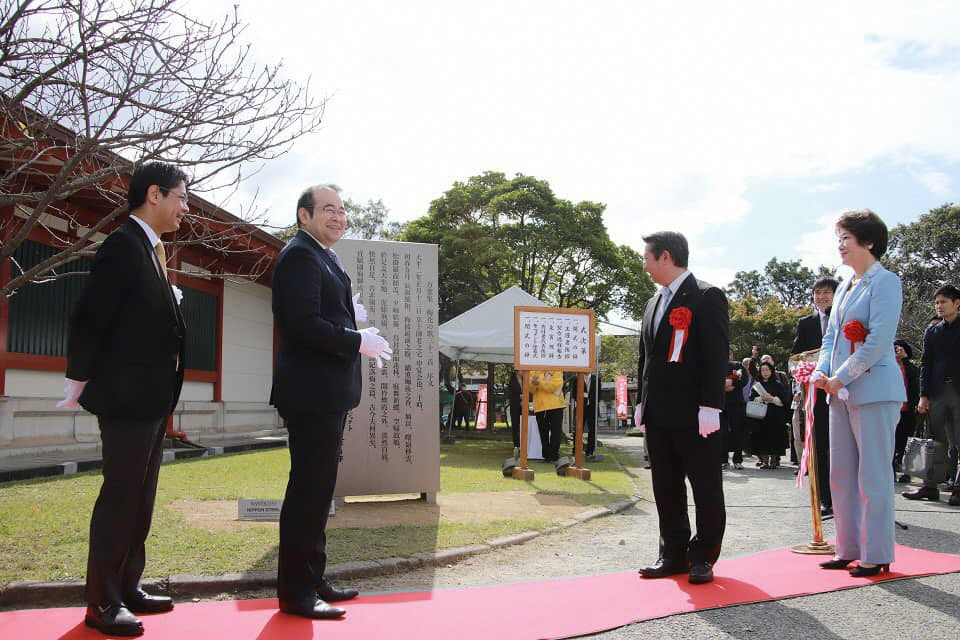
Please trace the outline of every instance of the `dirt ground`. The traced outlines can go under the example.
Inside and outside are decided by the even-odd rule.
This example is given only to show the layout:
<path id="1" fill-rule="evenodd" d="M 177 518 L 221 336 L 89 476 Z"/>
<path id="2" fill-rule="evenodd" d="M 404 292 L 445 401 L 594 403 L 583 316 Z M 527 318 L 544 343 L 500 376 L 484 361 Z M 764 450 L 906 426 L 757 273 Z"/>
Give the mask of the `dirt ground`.
<path id="1" fill-rule="evenodd" d="M 335 516 L 329 520 L 328 528 L 384 527 L 398 525 L 433 525 L 439 522 L 462 523 L 479 523 L 500 520 L 534 519 L 539 520 L 564 520 L 576 514 L 593 508 L 561 496 L 509 491 L 496 493 L 496 500 L 491 500 L 489 493 L 438 494 L 436 505 L 412 497 L 370 498 L 350 498 L 345 504 L 337 506 Z M 171 506 L 186 519 L 191 526 L 211 530 L 226 530 L 244 527 L 278 527 L 278 522 L 239 521 L 237 500 L 177 500 Z"/>

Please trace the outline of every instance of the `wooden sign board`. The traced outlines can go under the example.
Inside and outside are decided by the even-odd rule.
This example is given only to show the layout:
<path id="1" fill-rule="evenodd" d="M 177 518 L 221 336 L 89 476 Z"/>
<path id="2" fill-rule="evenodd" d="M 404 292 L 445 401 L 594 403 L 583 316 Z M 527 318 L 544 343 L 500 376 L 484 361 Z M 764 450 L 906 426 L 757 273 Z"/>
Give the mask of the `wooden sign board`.
<path id="1" fill-rule="evenodd" d="M 514 367 L 518 370 L 560 369 L 564 371 L 590 373 L 596 371 L 595 326 L 595 313 L 591 310 L 516 306 L 515 310 L 514 327 Z"/>

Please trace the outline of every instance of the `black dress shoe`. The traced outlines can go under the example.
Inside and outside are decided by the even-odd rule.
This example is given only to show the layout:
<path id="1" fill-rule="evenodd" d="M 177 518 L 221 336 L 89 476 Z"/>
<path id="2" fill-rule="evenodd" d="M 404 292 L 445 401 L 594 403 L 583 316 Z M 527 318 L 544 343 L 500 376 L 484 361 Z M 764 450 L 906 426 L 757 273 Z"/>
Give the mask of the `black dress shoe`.
<path id="1" fill-rule="evenodd" d="M 279 611 L 289 614 L 312 619 L 334 619 L 342 617 L 346 612 L 344 609 L 332 606 L 320 598 L 307 598 L 296 601 L 279 601 Z"/>
<path id="2" fill-rule="evenodd" d="M 714 577 L 711 564 L 704 562 L 697 562 L 692 564 L 689 570 L 688 582 L 692 584 L 705 584 L 713 581 Z"/>
<path id="3" fill-rule="evenodd" d="M 122 605 L 91 606 L 87 608 L 84 622 L 86 626 L 93 628 L 106 635 L 117 636 L 141 636 L 144 632 L 142 624 L 127 608 Z"/>
<path id="4" fill-rule="evenodd" d="M 849 560 L 845 559 L 835 558 L 835 559 L 819 563 L 819 567 L 830 570 L 842 570 L 847 568 L 847 566 L 854 560 Z"/>
<path id="5" fill-rule="evenodd" d="M 832 506 L 823 505 L 825 506 L 821 506 L 820 511 L 821 517 L 828 517 L 833 515 L 834 513 Z"/>
<path id="6" fill-rule="evenodd" d="M 135 613 L 162 613 L 171 611 L 175 607 L 171 597 L 151 595 L 139 588 L 137 592 L 129 597 L 124 597 L 124 604 L 129 610 Z"/>
<path id="7" fill-rule="evenodd" d="M 960 490 L 954 490 L 951 496 L 948 501 L 949 506 L 960 506 Z"/>
<path id="8" fill-rule="evenodd" d="M 902 474 L 897 478 L 896 482 L 901 484 L 905 483 L 909 483 L 911 480 L 911 476 L 907 474 Z"/>
<path id="9" fill-rule="evenodd" d="M 338 589 L 324 578 L 315 591 L 320 599 L 329 602 L 333 602 L 351 600 L 359 595 L 358 590 L 352 588 L 342 589 Z"/>
<path id="10" fill-rule="evenodd" d="M 918 500 L 939 501 L 939 490 L 934 487 L 922 487 L 912 492 L 906 492 L 902 493 L 902 496 L 911 500 Z"/>
<path id="11" fill-rule="evenodd" d="M 878 575 L 881 571 L 889 573 L 889 564 L 881 564 L 870 567 L 866 567 L 861 564 L 849 570 L 849 572 L 852 577 L 872 577 Z"/>
<path id="12" fill-rule="evenodd" d="M 690 568 L 688 563 L 684 562 L 667 562 L 661 559 L 651 566 L 642 568 L 639 571 L 642 577 L 652 579 L 667 577 L 671 575 L 684 574 L 689 572 Z"/>

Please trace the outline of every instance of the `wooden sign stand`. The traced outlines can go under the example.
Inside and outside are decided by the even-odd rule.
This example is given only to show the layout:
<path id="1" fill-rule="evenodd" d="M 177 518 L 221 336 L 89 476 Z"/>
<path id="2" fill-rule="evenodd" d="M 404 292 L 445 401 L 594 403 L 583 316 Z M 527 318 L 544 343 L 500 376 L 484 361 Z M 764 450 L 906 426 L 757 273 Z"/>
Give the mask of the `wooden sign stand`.
<path id="1" fill-rule="evenodd" d="M 565 476 L 589 481 L 591 474 L 590 470 L 583 467 L 584 378 L 584 373 L 596 371 L 596 354 L 593 336 L 595 335 L 595 316 L 592 310 L 561 309 L 541 307 L 525 307 L 517 306 L 515 310 L 515 369 L 520 372 L 522 388 L 520 442 L 520 462 L 511 472 L 512 478 L 522 480 L 534 480 L 535 472 L 528 467 L 528 433 L 530 378 L 530 371 L 538 369 L 558 369 L 577 372 L 575 433 L 574 448 L 574 464 L 566 468 Z M 566 361 L 532 363 L 524 361 L 521 355 L 521 317 L 523 313 L 567 317 L 576 316 L 586 325 L 580 325 L 589 337 L 584 353 L 586 357 L 572 366 Z"/>
<path id="2" fill-rule="evenodd" d="M 512 469 L 512 478 L 526 481 L 534 479 L 535 473 L 532 469 L 528 468 L 528 434 L 529 406 L 529 381 L 530 375 L 526 370 L 520 373 L 522 389 L 521 404 L 522 408 L 521 415 L 520 442 L 520 465 Z"/>
<path id="3" fill-rule="evenodd" d="M 581 371 L 577 373 L 576 397 L 575 438 L 574 445 L 575 457 L 574 464 L 570 466 L 566 469 L 566 476 L 586 480 L 590 479 L 590 470 L 583 467 L 583 432 L 584 410 L 584 375 Z"/>

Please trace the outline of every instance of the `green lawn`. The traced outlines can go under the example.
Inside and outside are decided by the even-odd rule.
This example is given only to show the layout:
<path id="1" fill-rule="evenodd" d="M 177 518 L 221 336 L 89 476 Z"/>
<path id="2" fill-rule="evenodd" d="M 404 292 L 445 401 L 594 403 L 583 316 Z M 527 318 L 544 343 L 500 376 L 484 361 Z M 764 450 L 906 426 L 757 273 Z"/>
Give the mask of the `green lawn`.
<path id="1" fill-rule="evenodd" d="M 212 575 L 229 572 L 275 569 L 277 532 L 275 525 L 212 531 L 191 526 L 169 505 L 177 499 L 234 500 L 240 497 L 282 498 L 290 461 L 285 448 L 258 452 L 174 462 L 161 467 L 160 486 L 148 550 L 147 578 L 186 573 Z M 70 476 L 0 484 L 0 585 L 17 580 L 51 580 L 82 579 L 85 571 L 89 517 L 101 481 L 98 471 Z M 441 486 L 444 493 L 489 492 L 492 501 L 500 491 L 523 491 L 564 495 L 585 505 L 604 505 L 634 494 L 634 486 L 613 461 L 619 454 L 604 449 L 605 461 L 591 464 L 592 478 L 587 482 L 557 476 L 549 465 L 533 463 L 536 479 L 526 483 L 502 477 L 499 464 L 513 453 L 511 443 L 495 437 L 478 440 L 459 439 L 456 444 L 441 446 Z M 537 520 L 505 520 L 476 524 L 449 524 L 329 530 L 328 545 L 332 563 L 407 555 L 475 543 L 518 532 L 549 527 L 556 522 Z"/>

